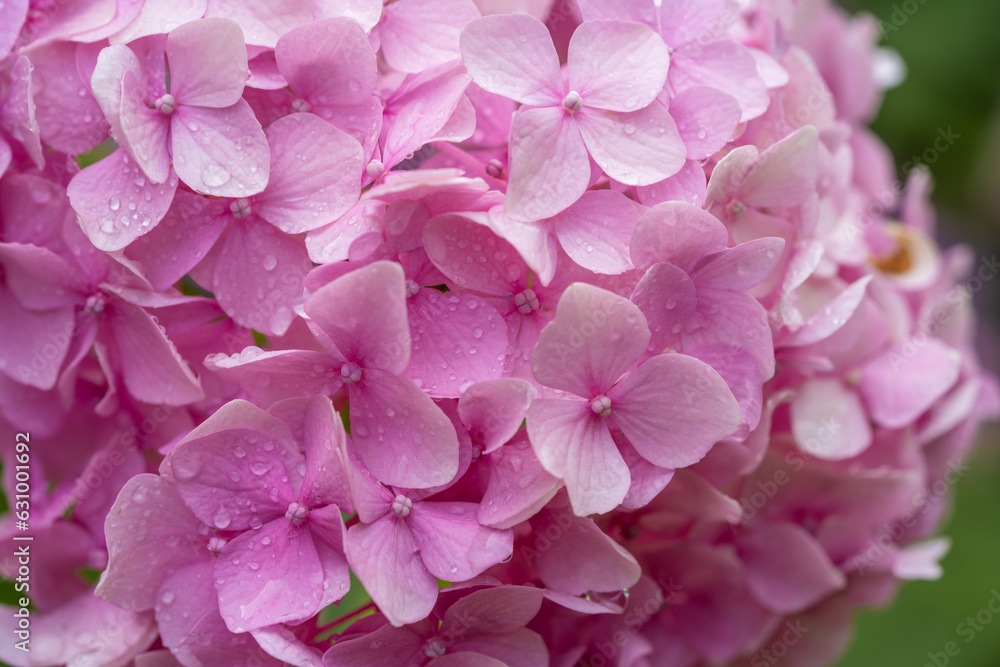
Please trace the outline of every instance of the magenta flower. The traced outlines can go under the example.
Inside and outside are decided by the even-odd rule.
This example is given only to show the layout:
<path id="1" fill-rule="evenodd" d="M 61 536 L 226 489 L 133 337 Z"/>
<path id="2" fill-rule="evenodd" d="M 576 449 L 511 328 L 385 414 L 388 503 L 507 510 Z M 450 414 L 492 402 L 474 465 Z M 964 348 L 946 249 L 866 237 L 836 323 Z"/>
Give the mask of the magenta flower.
<path id="1" fill-rule="evenodd" d="M 659 467 L 674 468 L 689 466 L 701 459 L 715 442 L 732 433 L 740 423 L 739 405 L 721 377 L 709 366 L 693 358 L 677 354 L 658 355 L 642 362 L 651 337 L 646 320 L 638 308 L 623 298 L 586 284 L 573 284 L 562 294 L 555 319 L 541 334 L 533 363 L 535 378 L 544 385 L 566 393 L 566 398 L 539 398 L 534 401 L 528 415 L 528 433 L 540 461 L 548 472 L 564 480 L 575 512 L 580 516 L 611 511 L 623 500 L 630 486 L 630 471 L 612 437 L 611 426 L 620 429 L 643 458 Z"/>
<path id="2" fill-rule="evenodd" d="M 666 46 L 651 29 L 637 24 L 616 21 L 586 22 L 572 36 L 568 59 L 569 84 L 564 86 L 552 40 L 542 22 L 526 15 L 489 16 L 467 24 L 462 37 L 462 57 L 475 82 L 486 90 L 508 97 L 530 108 L 517 112 L 510 130 L 510 178 L 505 205 L 506 214 L 516 220 L 529 221 L 552 217 L 580 199 L 590 182 L 589 156 L 612 178 L 628 185 L 651 185 L 676 173 L 684 165 L 685 149 L 672 118 L 656 100 L 665 82 L 670 58 Z"/>

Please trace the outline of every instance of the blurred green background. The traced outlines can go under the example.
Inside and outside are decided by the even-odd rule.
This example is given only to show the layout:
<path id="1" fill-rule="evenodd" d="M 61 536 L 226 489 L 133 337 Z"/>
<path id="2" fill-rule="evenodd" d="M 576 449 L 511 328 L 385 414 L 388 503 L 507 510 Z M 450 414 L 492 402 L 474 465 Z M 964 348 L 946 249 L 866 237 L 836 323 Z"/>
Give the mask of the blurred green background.
<path id="1" fill-rule="evenodd" d="M 962 137 L 931 168 L 936 185 L 933 197 L 939 211 L 939 237 L 946 245 L 961 241 L 973 246 L 978 257 L 1000 254 L 1000 6 L 999 0 L 842 0 L 849 11 L 867 11 L 885 23 L 883 45 L 895 49 L 903 56 L 909 71 L 906 82 L 888 93 L 873 128 L 888 144 L 900 166 L 932 144 L 939 128 L 951 128 Z M 960 652 L 946 663 L 955 667 L 1000 667 L 1000 614 L 967 644 L 968 635 L 959 635 L 957 625 L 986 607 L 994 589 L 1000 590 L 1000 430 L 994 426 L 982 432 L 980 447 L 972 458 L 972 471 L 956 485 L 953 515 L 941 532 L 953 539 L 952 551 L 944 561 L 945 576 L 938 582 L 908 582 L 888 609 L 862 613 L 856 620 L 854 641 L 836 667 L 902 666 L 922 667 L 935 664 L 927 654 L 944 652 L 947 642 L 956 642 Z M 984 320 L 980 346 L 985 362 L 997 372 L 998 285 L 991 284 L 976 296 Z"/>

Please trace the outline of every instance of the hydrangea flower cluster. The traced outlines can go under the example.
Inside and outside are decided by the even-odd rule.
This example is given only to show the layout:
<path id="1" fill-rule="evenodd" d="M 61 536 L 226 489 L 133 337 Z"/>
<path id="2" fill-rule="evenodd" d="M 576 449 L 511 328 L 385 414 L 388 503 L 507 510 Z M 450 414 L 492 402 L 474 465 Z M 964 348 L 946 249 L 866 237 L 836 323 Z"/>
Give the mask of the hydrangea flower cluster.
<path id="1" fill-rule="evenodd" d="M 0 456 L 8 492 L 30 472 L 32 550 L 30 653 L 4 640 L 0 658 L 14 666 L 542 667 L 827 665 L 843 649 L 854 610 L 887 601 L 902 579 L 935 578 L 948 543 L 934 535 L 978 423 L 999 413 L 998 386 L 976 361 L 969 282 L 975 259 L 967 248 L 938 249 L 925 171 L 896 187 L 890 155 L 865 126 L 899 66 L 878 48 L 874 19 L 848 16 L 824 0 L 284 0 L 0 0 Z M 19 629 L 13 609 L 0 610 L 3 637 Z M 0 573 L 16 578 L 18 560 L 5 553 Z M 0 525 L 8 540 L 20 530 L 11 514 Z"/>

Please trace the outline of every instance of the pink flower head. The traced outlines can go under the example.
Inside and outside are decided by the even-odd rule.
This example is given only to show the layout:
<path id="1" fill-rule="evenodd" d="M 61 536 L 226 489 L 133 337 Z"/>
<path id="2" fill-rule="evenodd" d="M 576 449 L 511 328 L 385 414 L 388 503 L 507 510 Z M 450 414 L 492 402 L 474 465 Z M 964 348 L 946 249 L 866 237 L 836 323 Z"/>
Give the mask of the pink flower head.
<path id="1" fill-rule="evenodd" d="M 590 181 L 590 157 L 612 178 L 628 185 L 651 185 L 676 173 L 684 165 L 685 149 L 672 118 L 656 100 L 665 82 L 670 59 L 665 45 L 651 29 L 637 24 L 617 21 L 586 22 L 576 30 L 570 43 L 568 61 L 568 85 L 564 85 L 556 53 L 546 27 L 536 19 L 523 15 L 488 16 L 469 23 L 462 35 L 462 57 L 475 82 L 486 90 L 515 100 L 528 107 L 516 114 L 510 130 L 510 179 L 505 206 L 506 214 L 515 220 L 528 221 L 551 217 L 567 208 L 583 195 Z"/>
<path id="2" fill-rule="evenodd" d="M 543 384 L 566 393 L 566 398 L 539 398 L 534 401 L 528 415 L 528 433 L 544 469 L 565 481 L 575 512 L 581 516 L 611 511 L 624 499 L 630 484 L 629 468 L 612 437 L 611 426 L 620 429 L 643 458 L 660 467 L 675 468 L 691 465 L 701 459 L 715 442 L 732 433 L 740 423 L 739 406 L 722 378 L 709 366 L 693 358 L 677 354 L 657 355 L 641 363 L 650 339 L 649 327 L 639 308 L 623 298 L 587 284 L 573 284 L 562 294 L 555 319 L 541 334 L 533 363 L 535 378 Z"/>

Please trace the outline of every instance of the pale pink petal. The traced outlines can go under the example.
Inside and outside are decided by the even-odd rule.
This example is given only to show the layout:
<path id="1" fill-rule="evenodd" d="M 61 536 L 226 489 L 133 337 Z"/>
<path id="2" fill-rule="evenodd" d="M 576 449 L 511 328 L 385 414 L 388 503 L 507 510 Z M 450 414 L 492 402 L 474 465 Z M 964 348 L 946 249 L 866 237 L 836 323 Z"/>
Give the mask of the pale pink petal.
<path id="1" fill-rule="evenodd" d="M 87 167 L 75 175 L 67 187 L 67 194 L 80 222 L 80 226 L 94 245 L 101 250 L 110 251 L 120 250 L 154 229 L 167 213 L 174 198 L 178 183 L 177 177 L 172 172 L 161 185 L 150 182 L 140 167 L 126 150 L 118 149 L 107 157 Z M 162 245 L 158 250 L 163 253 Z"/>
<path id="2" fill-rule="evenodd" d="M 900 342 L 867 365 L 862 372 L 860 390 L 875 422 L 888 428 L 900 428 L 914 421 L 954 386 L 959 377 L 962 364 L 960 352 L 937 340 L 915 337 Z"/>
<path id="3" fill-rule="evenodd" d="M 433 289 L 421 289 L 407 300 L 412 343 L 412 353 L 405 374 L 416 382 L 432 397 L 460 397 L 463 388 L 473 383 L 501 377 L 508 341 L 508 330 L 502 315 L 490 303 L 475 295 L 459 292 L 442 293 Z"/>
<path id="4" fill-rule="evenodd" d="M 714 369 L 699 360 L 681 354 L 666 354 L 652 358 L 630 374 L 608 394 L 612 404 L 610 416 L 640 454 L 652 463 L 665 468 L 679 468 L 691 465 L 701 459 L 716 442 L 733 433 L 741 422 L 740 407 L 726 383 Z"/>
<path id="5" fill-rule="evenodd" d="M 352 510 L 347 469 L 346 434 L 342 420 L 329 399 L 321 396 L 315 396 L 309 401 L 303 420 L 306 469 L 300 494 L 301 503 L 313 507 L 335 504 L 349 514 Z"/>
<path id="6" fill-rule="evenodd" d="M 135 240 L 125 250 L 125 256 L 132 261 L 156 290 L 165 290 L 173 285 L 205 258 L 226 229 L 232 218 L 228 207 L 221 202 L 196 195 L 185 190 L 175 193 L 172 203 L 162 218 L 152 229 Z M 166 185 L 158 186 L 146 185 L 143 189 L 143 201 L 147 190 L 153 188 L 164 189 Z M 70 184 L 71 200 L 74 181 L 81 177 L 77 176 Z M 177 183 L 176 176 L 171 175 L 170 182 Z M 96 164 L 110 160 L 112 156 Z"/>
<path id="7" fill-rule="evenodd" d="M 701 208 L 705 201 L 707 186 L 707 181 L 704 170 L 698 162 L 689 159 L 678 173 L 658 183 L 647 186 L 641 186 L 636 189 L 639 201 L 648 206 L 653 206 L 666 202 L 685 202 Z"/>
<path id="8" fill-rule="evenodd" d="M 617 20 L 625 20 L 648 25 L 655 28 L 659 18 L 655 0 L 633 0 L 627 3 L 623 3 L 618 0 L 577 0 L 584 21 Z"/>
<path id="9" fill-rule="evenodd" d="M 213 283 L 213 290 L 221 307 L 240 325 L 271 335 L 283 335 L 296 317 L 295 306 L 301 301 L 305 278 L 312 266 L 302 242 L 283 234 L 258 218 L 251 217 L 231 225 L 224 238 L 221 252 L 216 260 Z"/>
<path id="10" fill-rule="evenodd" d="M 0 6 L 0 59 L 5 59 L 12 49 L 16 42 L 28 12 L 29 6 L 29 0 L 12 0 Z"/>
<path id="11" fill-rule="evenodd" d="M 321 649 L 308 644 L 300 637 L 295 632 L 297 628 L 284 625 L 276 625 L 251 631 L 250 633 L 264 652 L 278 660 L 282 664 L 298 665 L 300 667 L 322 667 L 323 663 Z"/>
<path id="12" fill-rule="evenodd" d="M 806 126 L 764 151 L 742 185 L 744 193 L 742 200 L 746 205 L 765 208 L 777 208 L 797 206 L 814 193 L 817 173 L 818 133 L 814 126 Z"/>
<path id="13" fill-rule="evenodd" d="M 681 333 L 689 319 L 694 315 L 697 307 L 697 301 L 695 284 L 684 271 L 671 264 L 665 263 L 656 263 L 648 270 L 634 290 L 631 299 L 646 316 L 651 334 L 648 350 L 656 355 L 670 348 L 680 348 L 682 339 Z"/>
<path id="14" fill-rule="evenodd" d="M 658 21 L 664 40 L 674 48 L 678 48 L 682 45 L 714 36 L 713 32 L 725 28 L 727 20 L 735 20 L 735 17 L 730 17 L 725 13 L 729 7 L 727 0 L 671 0 L 659 9 Z M 659 7 L 661 3 L 654 3 Z"/>
<path id="15" fill-rule="evenodd" d="M 675 473 L 673 469 L 656 466 L 645 459 L 622 437 L 619 447 L 624 459 L 630 470 L 630 488 L 622 502 L 622 508 L 626 510 L 633 510 L 640 509 L 646 506 L 664 490 L 674 477 Z"/>
<path id="16" fill-rule="evenodd" d="M 266 134 L 271 154 L 271 169 L 267 189 L 253 201 L 254 212 L 289 234 L 306 232 L 330 223 L 344 214 L 356 203 L 360 192 L 360 175 L 363 169 L 363 153 L 360 144 L 346 134 L 312 114 L 298 113 L 281 118 L 268 127 Z"/>
<path id="17" fill-rule="evenodd" d="M 382 53 L 391 68 L 405 72 L 418 72 L 460 57 L 459 38 L 465 25 L 479 18 L 479 11 L 471 0 L 406 0 L 386 5 L 380 27 Z"/>
<path id="18" fill-rule="evenodd" d="M 565 94 L 558 58 L 548 30 L 542 22 L 527 15 L 515 14 L 489 16 L 469 22 L 461 32 L 461 49 L 463 62 L 478 86 L 490 92 L 533 106 L 551 106 L 560 104 Z"/>
<path id="19" fill-rule="evenodd" d="M 364 200 L 349 209 L 342 217 L 331 224 L 309 232 L 306 241 L 306 246 L 312 261 L 322 264 L 344 261 L 348 258 L 351 244 L 358 238 L 370 233 L 381 233 L 386 206 L 380 201 Z"/>
<path id="20" fill-rule="evenodd" d="M 590 155 L 609 177 L 627 185 L 644 186 L 659 182 L 679 172 L 686 162 L 686 149 L 670 114 L 656 101 L 642 110 L 622 113 L 586 108 L 577 115 L 577 124 Z"/>
<path id="21" fill-rule="evenodd" d="M 737 545 L 746 574 L 747 586 L 762 604 L 779 613 L 797 613 L 824 599 L 846 586 L 845 577 L 831 561 L 819 542 L 799 526 L 787 522 L 759 527 L 738 534 Z"/>
<path id="22" fill-rule="evenodd" d="M 692 271 L 697 261 L 706 255 L 724 250 L 728 245 L 728 231 L 718 219 L 698 207 L 683 202 L 667 202 L 651 209 L 642 218 L 638 224 L 631 243 L 632 260 L 638 268 L 647 268 L 656 262 L 668 262 L 688 272 Z"/>
<path id="23" fill-rule="evenodd" d="M 498 528 L 511 528 L 533 516 L 552 499 L 562 486 L 561 480 L 548 474 L 542 467 L 525 435 L 518 435 L 516 439 L 488 456 L 489 482 L 478 509 L 477 517 L 480 523 Z"/>
<path id="24" fill-rule="evenodd" d="M 806 381 L 799 387 L 791 405 L 791 426 L 797 444 L 804 451 L 824 460 L 838 460 L 851 458 L 866 450 L 872 442 L 872 432 L 864 408 L 858 395 L 845 387 L 838 379 L 815 379 Z"/>
<path id="25" fill-rule="evenodd" d="M 263 191 L 267 185 L 270 167 L 270 154 L 264 133 L 248 104 L 242 98 L 238 103 L 223 109 L 181 106 L 171 117 L 172 153 L 174 157 L 174 169 L 181 180 L 197 192 L 220 197 L 247 197 Z"/>
<path id="26" fill-rule="evenodd" d="M 534 377 L 543 384 L 590 399 L 607 392 L 623 373 L 643 355 L 650 339 L 646 321 L 638 307 L 621 297 L 592 285 L 577 282 L 565 290 L 558 304 L 556 319 L 543 330 L 533 356 Z"/>
<path id="27" fill-rule="evenodd" d="M 0 328 L 0 370 L 13 380 L 46 392 L 55 386 L 63 362 L 66 358 L 74 331 L 75 312 L 72 306 L 36 312 L 27 310 L 4 288 L 0 293 L 0 313 L 6 325 Z"/>
<path id="28" fill-rule="evenodd" d="M 869 275 L 859 279 L 843 290 L 820 310 L 809 318 L 804 325 L 781 343 L 782 346 L 797 347 L 810 345 L 825 340 L 841 329 L 851 318 L 861 305 L 867 293 L 868 286 L 873 281 L 873 276 Z"/>
<path id="29" fill-rule="evenodd" d="M 567 55 L 569 87 L 580 95 L 584 106 L 621 112 L 630 112 L 644 108 L 654 101 L 666 82 L 670 59 L 667 46 L 653 30 L 639 23 L 622 21 L 587 21 L 575 30 L 569 44 Z"/>
<path id="30" fill-rule="evenodd" d="M 93 291 L 93 287 L 87 284 L 78 271 L 57 254 L 46 248 L 28 244 L 14 243 L 0 243 L 0 265 L 4 270 L 7 286 L 22 305 L 33 310 L 43 311 L 55 308 L 79 306 Z"/>
<path id="31" fill-rule="evenodd" d="M 511 531 L 481 526 L 476 517 L 477 506 L 473 503 L 451 502 L 420 502 L 415 504 L 407 520 L 425 566 L 432 575 L 446 581 L 465 581 L 481 573 L 488 568 L 510 557 L 513 547 L 513 536 Z"/>
<path id="32" fill-rule="evenodd" d="M 121 102 L 119 118 L 122 136 L 122 147 L 126 149 L 148 177 L 155 183 L 163 183 L 171 176 L 171 157 L 168 149 L 170 122 L 168 118 L 155 109 L 149 108 L 146 99 L 147 92 L 134 72 L 126 69 L 121 79 Z"/>
<path id="33" fill-rule="evenodd" d="M 756 61 L 748 48 L 729 40 L 720 40 L 705 44 L 691 45 L 679 50 L 674 53 L 669 76 L 669 84 L 678 94 L 693 87 L 706 86 L 724 91 L 737 99 L 742 111 L 741 121 L 745 122 L 762 115 L 768 108 L 770 101 L 767 88 L 758 75 Z"/>
<path id="34" fill-rule="evenodd" d="M 574 516 L 564 508 L 545 509 L 532 522 L 532 527 L 540 537 L 558 530 L 559 538 L 552 540 L 535 540 L 538 572 L 542 581 L 548 588 L 572 595 L 581 595 L 591 592 L 618 592 L 631 587 L 639 580 L 641 569 L 632 554 L 608 536 L 590 519 Z M 551 546 L 546 549 L 537 548 L 540 542 Z"/>
<path id="35" fill-rule="evenodd" d="M 422 620 L 430 613 L 437 598 L 438 585 L 435 577 L 428 572 L 422 561 L 412 534 L 405 522 L 393 516 L 387 516 L 371 524 L 357 524 L 348 530 L 346 543 L 348 560 L 353 570 L 379 609 L 393 625 L 397 627 Z"/>
<path id="36" fill-rule="evenodd" d="M 88 151 L 108 136 L 109 126 L 90 90 L 89 82 L 73 75 L 76 69 L 77 49 L 75 44 L 67 42 L 55 42 L 33 50 L 30 59 L 35 68 L 33 75 L 36 116 L 44 143 L 61 152 L 74 155 Z M 62 104 L 69 99 L 73 99 L 73 114 L 67 114 Z"/>
<path id="37" fill-rule="evenodd" d="M 736 99 L 729 94 L 715 88 L 703 87 L 692 87 L 676 95 L 670 102 L 670 113 L 677 125 L 681 137 L 687 149 L 688 160 L 704 160 L 719 152 L 734 135 L 741 118 L 740 106 Z"/>
<path id="38" fill-rule="evenodd" d="M 104 524 L 109 556 L 108 565 L 95 592 L 99 597 L 119 606 L 141 610 L 153 608 L 160 585 L 171 572 L 186 565 L 210 560 L 206 538 L 197 532 L 199 521 L 185 505 L 174 484 L 158 475 L 141 474 L 128 481 L 120 492 Z M 149 522 L 145 510 L 156 511 L 157 521 Z"/>
<path id="39" fill-rule="evenodd" d="M 216 108 L 230 107 L 240 101 L 249 72 L 246 47 L 240 25 L 232 19 L 219 17 L 199 20 L 184 24 L 171 32 L 167 37 L 165 51 L 170 70 L 170 92 L 179 104 Z"/>
<path id="40" fill-rule="evenodd" d="M 551 474 L 564 480 L 575 513 L 580 516 L 611 511 L 623 500 L 629 489 L 630 479 L 629 471 L 603 419 L 595 415 L 588 402 L 550 399 L 536 399 L 528 412 L 527 429 L 533 448 L 544 468 Z"/>
<path id="41" fill-rule="evenodd" d="M 302 350 L 284 350 L 266 351 L 253 347 L 231 356 L 221 355 L 211 355 L 205 359 L 205 366 L 222 377 L 241 386 L 253 400 L 261 405 L 267 406 L 289 397 L 319 394 L 332 395 L 342 384 L 339 368 L 343 362 L 335 359 L 325 352 Z"/>
<path id="42" fill-rule="evenodd" d="M 74 641 L 30 641 L 31 667 L 38 665 L 64 665 L 73 664 L 118 665 L 127 664 L 130 659 L 150 646 L 157 637 L 157 625 L 151 612 L 137 613 L 114 606 L 88 593 L 74 598 L 51 612 L 32 619 L 31 638 L 47 638 L 74 637 Z M 112 636 L 116 637 L 114 641 L 107 640 Z M 20 650 L 14 649 L 19 654 L 24 655 Z M 13 619 L 13 610 L 8 613 Z"/>
<path id="43" fill-rule="evenodd" d="M 423 240 L 426 252 L 431 260 L 450 282 L 462 289 L 493 296 L 514 296 L 527 273 L 527 268 L 512 245 L 492 232 L 489 226 L 476 222 L 468 216 L 448 214 L 431 219 L 425 227 Z M 479 218 L 485 223 L 485 215 Z"/>
<path id="44" fill-rule="evenodd" d="M 205 395 L 198 379 L 163 331 L 145 310 L 115 297 L 108 306 L 110 327 L 116 343 L 124 382 L 130 394 L 138 400 L 152 404 L 183 405 L 203 399 Z"/>
<path id="45" fill-rule="evenodd" d="M 577 126 L 561 107 L 526 110 L 516 113 L 510 131 L 510 174 L 505 205 L 506 215 L 517 221 L 532 221 L 548 218 L 564 210 L 580 198 L 590 183 L 590 164 L 585 143 Z"/>
<path id="46" fill-rule="evenodd" d="M 207 0 L 145 0 L 136 18 L 119 32 L 111 36 L 111 44 L 125 44 L 149 35 L 157 35 L 167 33 L 184 24 L 203 17 L 207 6 Z"/>
<path id="47" fill-rule="evenodd" d="M 316 20 L 332 17 L 346 17 L 352 19 L 361 25 L 365 32 L 369 32 L 377 25 L 382 14 L 383 0 L 321 0 L 314 3 L 314 12 Z"/>
<path id="48" fill-rule="evenodd" d="M 951 546 L 951 540 L 945 536 L 909 545 L 897 553 L 892 568 L 893 575 L 900 579 L 907 580 L 922 580 L 935 581 L 940 579 L 943 574 L 943 570 L 940 560 L 949 553 Z"/>
<path id="49" fill-rule="evenodd" d="M 402 373 L 409 361 L 411 345 L 405 300 L 406 294 L 404 272 L 398 263 L 379 261 L 354 271 L 328 284 L 315 292 L 306 302 L 305 311 L 322 330 L 345 359 L 362 367 L 382 370 L 392 374 Z M 371 304 L 379 304 L 378 308 L 372 308 Z"/>
<path id="50" fill-rule="evenodd" d="M 550 284 L 555 274 L 558 254 L 557 239 L 550 232 L 551 226 L 544 222 L 538 224 L 517 222 L 504 215 L 502 206 L 496 206 L 490 210 L 485 222 L 496 234 L 510 243 L 528 266 L 535 272 L 540 283 L 545 287 Z"/>
<path id="51" fill-rule="evenodd" d="M 785 239 L 776 237 L 766 237 L 746 242 L 735 247 L 702 258 L 691 273 L 691 277 L 699 287 L 739 290 L 747 290 L 758 285 L 771 275 L 781 258 L 785 245 Z"/>
<path id="52" fill-rule="evenodd" d="M 273 48 L 280 37 L 292 29 L 313 20 L 313 1 L 306 0 L 209 0 L 206 16 L 221 16 L 235 19 L 242 30 L 247 44 Z"/>
<path id="53" fill-rule="evenodd" d="M 485 454 L 491 453 L 498 449 L 518 432 L 536 393 L 534 387 L 524 380 L 513 378 L 502 378 L 475 383 L 462 392 L 457 409 L 463 423 L 467 428 L 472 441 L 482 446 Z"/>
<path id="54" fill-rule="evenodd" d="M 362 28 L 350 18 L 329 18 L 316 21 L 291 30 L 279 40 L 275 49 L 275 55 L 279 69 L 296 95 L 314 105 L 325 105 L 337 107 L 347 107 L 361 103 L 370 98 L 375 86 L 377 71 L 375 54 Z"/>
<path id="55" fill-rule="evenodd" d="M 745 348 L 757 363 L 763 378 L 768 379 L 774 375 L 775 365 L 772 336 L 766 311 L 756 299 L 744 292 L 705 288 L 697 291 L 698 305 L 697 310 L 688 327 L 682 334 L 685 346 L 698 346 L 718 343 L 739 345 Z"/>
<path id="56" fill-rule="evenodd" d="M 257 530 L 247 531 L 228 542 L 216 561 L 215 572 L 220 612 L 230 631 L 238 633 L 279 623 L 292 623 L 306 619 L 319 611 L 324 593 L 324 572 L 308 527 L 308 518 L 303 526 L 297 527 L 283 516 L 265 524 Z"/>
<path id="57" fill-rule="evenodd" d="M 435 403 L 409 379 L 366 368 L 362 381 L 350 387 L 351 434 L 360 458 L 378 479 L 386 484 L 415 489 L 439 486 L 450 482 L 457 474 L 459 458 L 458 440 L 453 424 Z"/>
<path id="58" fill-rule="evenodd" d="M 45 161 L 42 149 L 36 113 L 33 78 L 32 74 L 33 66 L 26 56 L 18 55 L 10 69 L 9 82 L 5 92 L 6 96 L 0 105 L 0 127 L 7 131 L 11 137 L 20 144 L 36 166 L 40 169 L 44 168 Z"/>
<path id="59" fill-rule="evenodd" d="M 580 266 L 600 274 L 617 275 L 634 268 L 629 257 L 629 246 L 639 215 L 634 203 L 622 194 L 611 190 L 599 190 L 586 193 L 573 205 L 565 211 L 552 218 L 549 224 L 553 227 L 563 249 Z"/>

